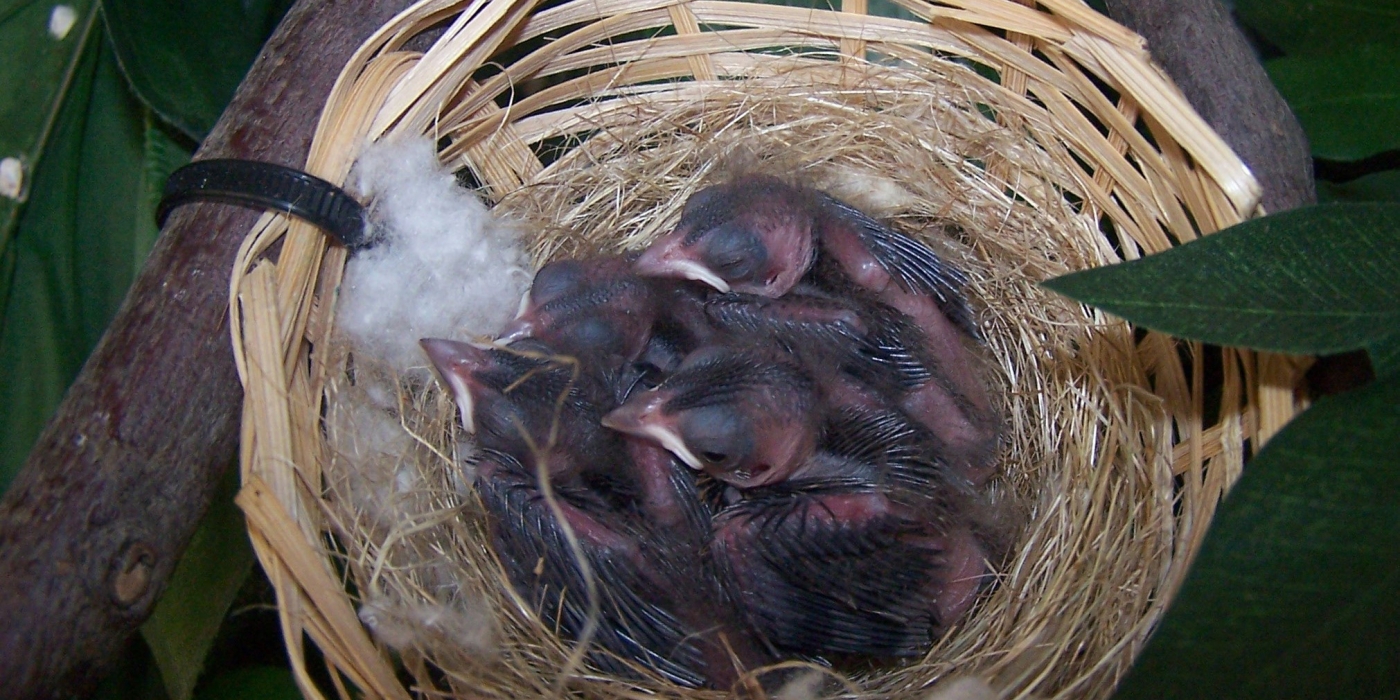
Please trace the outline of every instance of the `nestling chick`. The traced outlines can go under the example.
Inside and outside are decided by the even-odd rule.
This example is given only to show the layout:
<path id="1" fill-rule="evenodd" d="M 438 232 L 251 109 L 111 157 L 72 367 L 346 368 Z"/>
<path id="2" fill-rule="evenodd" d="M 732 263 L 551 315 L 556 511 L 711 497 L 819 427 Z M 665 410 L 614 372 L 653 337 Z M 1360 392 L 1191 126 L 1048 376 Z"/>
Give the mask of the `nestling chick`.
<path id="1" fill-rule="evenodd" d="M 883 396 L 890 397 L 941 441 L 943 457 L 975 482 L 982 483 L 994 472 L 999 423 L 992 411 L 979 378 L 974 375 L 966 352 L 954 333 L 951 346 L 946 335 L 931 339 L 911 317 L 878 301 L 862 289 L 850 285 L 836 293 L 803 284 L 777 300 L 741 294 L 718 294 L 706 301 L 706 312 L 715 326 L 729 333 L 770 337 L 825 378 L 822 384 L 828 395 L 839 390 L 851 395 L 849 378 L 832 377 L 831 363 L 843 374 Z M 828 402 L 838 405 L 852 401 L 855 396 L 828 398 Z M 938 310 L 914 304 L 914 311 L 936 314 L 942 320 Z M 927 298 L 910 295 L 905 301 L 915 302 Z M 930 342 L 943 343 L 931 349 Z"/>
<path id="2" fill-rule="evenodd" d="M 963 293 L 967 277 L 916 240 L 892 230 L 854 208 L 816 190 L 793 186 L 766 175 L 749 175 L 698 191 L 685 205 L 679 224 L 645 251 L 634 267 L 642 275 L 694 279 L 722 291 L 742 292 L 779 299 L 796 288 L 807 297 L 804 286 L 840 299 L 856 299 L 863 294 L 898 311 L 913 330 L 923 355 L 903 368 L 921 367 L 931 379 L 905 392 L 903 407 L 941 437 L 973 480 L 984 481 L 994 470 L 1000 425 L 963 337 L 979 337 Z M 865 326 L 897 342 L 894 347 L 909 349 L 911 337 L 886 319 L 872 320 Z M 857 351 L 881 357 L 868 346 Z M 871 304 L 859 304 L 868 314 Z M 878 340 L 873 347 L 888 347 Z"/>
<path id="3" fill-rule="evenodd" d="M 564 260 L 551 263 L 540 269 L 517 317 L 502 333 L 499 342 L 507 344 L 527 337 L 539 339 L 562 353 L 577 356 L 617 356 L 652 367 L 662 373 L 671 371 L 683 356 L 712 333 L 703 312 L 703 293 L 692 285 L 673 280 L 640 277 L 632 272 L 632 259 L 619 256 L 605 256 L 582 260 Z"/>
<path id="4" fill-rule="evenodd" d="M 837 269 L 856 284 L 878 295 L 893 284 L 907 291 L 932 297 L 949 318 L 971 335 L 977 332 L 961 290 L 967 281 L 964 274 L 938 257 L 926 246 L 877 222 L 857 209 L 816 190 L 791 185 L 771 176 L 751 174 L 698 191 L 687 201 L 677 227 L 651 245 L 636 262 L 636 270 L 643 275 L 691 279 L 703 282 L 722 292 L 733 291 L 774 298 L 783 296 L 816 267 L 821 276 L 830 276 Z"/>
<path id="5" fill-rule="evenodd" d="M 526 339 L 507 349 L 484 350 L 452 341 L 428 339 L 422 345 L 459 402 L 465 425 L 474 426 L 483 456 L 476 487 L 489 514 L 493 545 L 513 584 L 551 625 L 576 638 L 585 632 L 590 618 L 589 583 L 595 581 L 598 599 L 594 662 L 611 673 L 628 674 L 627 663 L 638 663 L 681 685 L 729 687 L 743 669 L 771 661 L 738 619 L 705 553 L 710 514 L 697 495 L 693 479 L 663 450 L 600 428 L 600 413 L 613 405 L 612 367 L 556 357 L 549 345 Z M 559 521 L 567 523 L 593 576 L 586 576 Z M 545 496 L 545 477 L 556 495 L 557 517 Z"/>
<path id="6" fill-rule="evenodd" d="M 850 478 L 801 479 L 750 492 L 749 497 L 720 513 L 715 520 L 715 555 L 758 633 L 777 648 L 790 653 L 825 656 L 849 654 L 882 657 L 918 656 L 969 610 L 988 573 L 981 548 L 964 524 L 926 519 L 918 510 L 894 502 L 883 490 Z M 838 464 L 818 471 L 859 472 L 861 468 Z"/>
<path id="7" fill-rule="evenodd" d="M 603 425 L 657 441 L 690 466 L 740 489 L 754 488 L 798 477 L 819 443 L 846 454 L 854 436 L 876 424 L 876 437 L 867 441 L 859 458 L 885 465 L 890 473 L 878 477 L 916 494 L 931 480 L 983 482 L 994 468 L 992 450 L 981 441 L 964 439 L 965 414 L 925 367 L 921 346 L 903 348 L 886 337 L 892 320 L 880 318 L 868 325 L 852 307 L 829 299 L 820 304 L 792 295 L 776 300 L 719 295 L 708 308 L 719 327 L 738 334 L 696 351 L 659 388 L 639 393 L 604 418 Z M 938 411 L 926 411 L 930 394 L 948 397 Z M 902 406 L 911 404 L 922 411 L 911 420 Z"/>
<path id="8" fill-rule="evenodd" d="M 796 359 L 770 344 L 732 342 L 707 346 L 690 354 L 660 387 L 634 395 L 627 403 L 603 417 L 602 425 L 657 442 L 693 468 L 739 488 L 751 488 L 783 481 L 814 452 L 825 414 L 816 380 Z"/>
<path id="9" fill-rule="evenodd" d="M 632 274 L 630 261 L 617 255 L 582 260 L 564 260 L 547 264 L 538 271 L 518 317 L 505 328 L 499 340 L 507 344 L 526 337 L 538 338 L 559 351 L 570 354 L 616 354 L 633 361 L 643 354 L 657 314 L 656 299 L 649 282 Z"/>

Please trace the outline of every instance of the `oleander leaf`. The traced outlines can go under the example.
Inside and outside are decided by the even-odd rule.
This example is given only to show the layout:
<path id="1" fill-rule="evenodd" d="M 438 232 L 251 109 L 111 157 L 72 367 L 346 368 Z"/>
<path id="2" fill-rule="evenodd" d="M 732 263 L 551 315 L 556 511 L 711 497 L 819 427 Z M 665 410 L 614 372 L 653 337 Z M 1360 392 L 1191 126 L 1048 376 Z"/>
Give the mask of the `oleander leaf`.
<path id="1" fill-rule="evenodd" d="M 1391 376 L 1350 393 L 1324 398 L 1278 433 L 1249 465 L 1221 506 L 1184 585 L 1115 697 L 1119 700 L 1186 698 L 1392 698 L 1400 684 L 1400 584 L 1400 527 L 1400 377 Z"/>
<path id="2" fill-rule="evenodd" d="M 1168 251 L 1131 262 L 1071 274 L 1044 283 L 1049 288 L 1143 326 L 1169 334 L 1215 344 L 1298 354 L 1330 354 L 1382 344 L 1400 324 L 1400 203 L 1322 204 L 1259 218 Z"/>
<path id="3" fill-rule="evenodd" d="M 1288 55 L 1322 54 L 1346 51 L 1361 43 L 1393 43 L 1400 32 L 1400 3 L 1395 0 L 1330 0 L 1324 3 L 1313 0 L 1236 0 L 1233 4 L 1236 15 L 1268 41 Z"/>
<path id="4" fill-rule="evenodd" d="M 20 210 L 14 237 L 0 254 L 0 406 L 0 490 L 6 488 L 25 459 L 32 444 L 118 308 L 158 233 L 152 215 L 156 198 L 168 173 L 189 159 L 189 148 L 171 137 L 129 90 L 101 33 L 94 32 L 72 76 L 67 94 L 33 178 L 29 201 Z"/>
<path id="5" fill-rule="evenodd" d="M 5 47 L 6 60 L 0 62 L 0 161 L 6 161 L 0 169 L 0 255 L 7 250 L 16 226 L 21 208 L 32 186 L 34 170 L 57 118 L 67 88 L 79 68 L 80 59 L 98 15 L 96 0 L 75 0 L 61 4 L 21 0 L 17 2 L 0 3 L 0 45 Z"/>
<path id="6" fill-rule="evenodd" d="M 103 0 L 107 28 L 123 69 L 135 91 L 157 114 L 195 140 L 202 139 L 214 125 L 266 40 L 290 4 L 289 0 L 207 0 L 203 2 L 172 3 L 165 0 Z"/>
<path id="7" fill-rule="evenodd" d="M 1393 40 L 1386 44 L 1361 45 L 1341 53 L 1317 56 L 1287 56 L 1266 62 L 1265 66 L 1273 82 L 1301 123 L 1306 133 L 1314 156 L 1335 160 L 1359 160 L 1384 151 L 1400 149 L 1400 46 Z"/>

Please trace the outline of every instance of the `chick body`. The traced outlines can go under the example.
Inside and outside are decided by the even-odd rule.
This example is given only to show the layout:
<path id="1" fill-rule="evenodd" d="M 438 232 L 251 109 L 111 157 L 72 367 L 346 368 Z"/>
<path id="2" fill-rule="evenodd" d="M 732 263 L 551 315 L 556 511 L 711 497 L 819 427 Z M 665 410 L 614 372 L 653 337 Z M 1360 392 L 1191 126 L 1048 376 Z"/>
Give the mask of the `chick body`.
<path id="1" fill-rule="evenodd" d="M 424 347 L 474 426 L 483 457 L 476 486 L 488 513 L 493 545 L 512 583 L 549 624 L 576 638 L 588 628 L 590 578 L 575 555 L 562 522 L 573 535 L 599 595 L 592 662 L 613 673 L 630 674 L 629 664 L 637 663 L 681 685 L 729 687 L 741 669 L 768 663 L 768 656 L 737 617 L 706 552 L 711 514 L 698 496 L 693 478 L 663 450 L 600 428 L 599 417 L 615 403 L 615 369 L 594 364 L 593 358 L 562 358 L 540 341 L 523 340 L 506 349 L 485 350 L 452 341 L 424 340 Z M 551 507 L 543 479 L 556 496 Z"/>

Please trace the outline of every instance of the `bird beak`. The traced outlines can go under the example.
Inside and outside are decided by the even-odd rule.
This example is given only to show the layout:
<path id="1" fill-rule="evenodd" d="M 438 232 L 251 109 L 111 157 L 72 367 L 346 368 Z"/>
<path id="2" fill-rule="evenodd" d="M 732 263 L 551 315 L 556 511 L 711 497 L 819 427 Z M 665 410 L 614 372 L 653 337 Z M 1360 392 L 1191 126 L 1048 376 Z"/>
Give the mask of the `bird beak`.
<path id="1" fill-rule="evenodd" d="M 691 468 L 701 470 L 703 465 L 685 444 L 678 431 L 675 417 L 663 414 L 661 408 L 669 397 L 656 390 L 651 390 L 630 400 L 625 404 L 604 416 L 600 422 L 603 426 L 629 434 L 655 441 Z"/>
<path id="2" fill-rule="evenodd" d="M 687 251 L 683 246 L 683 237 L 680 231 L 675 231 L 658 240 L 641 255 L 634 264 L 634 269 L 637 274 L 644 276 L 688 279 L 701 282 L 710 286 L 721 292 L 730 292 L 730 285 L 711 270 L 702 264 L 690 258 Z"/>
<path id="3" fill-rule="evenodd" d="M 472 372 L 483 368 L 489 361 L 484 350 L 465 343 L 444 339 L 426 338 L 420 340 L 420 344 L 432 362 L 442 382 L 452 393 L 459 410 L 465 429 L 470 433 L 475 433 L 474 414 L 474 405 L 471 389 L 473 383 Z"/>
<path id="4" fill-rule="evenodd" d="M 535 324 L 533 319 L 522 315 L 506 325 L 497 340 L 499 344 L 506 345 L 525 338 L 531 337 L 535 331 Z"/>

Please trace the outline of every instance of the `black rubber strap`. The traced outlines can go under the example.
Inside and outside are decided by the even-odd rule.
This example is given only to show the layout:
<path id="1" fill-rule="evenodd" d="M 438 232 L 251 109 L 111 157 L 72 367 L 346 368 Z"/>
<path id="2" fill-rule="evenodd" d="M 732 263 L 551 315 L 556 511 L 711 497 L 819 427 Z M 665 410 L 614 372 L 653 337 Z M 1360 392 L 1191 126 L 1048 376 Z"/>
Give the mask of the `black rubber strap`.
<path id="1" fill-rule="evenodd" d="M 178 206 L 197 201 L 212 201 L 282 211 L 303 219 L 323 229 L 342 244 L 351 249 L 365 246 L 367 242 L 364 208 L 348 193 L 327 181 L 298 170 L 268 163 L 234 159 L 212 159 L 194 162 L 178 169 L 167 180 L 156 214 L 156 223 L 162 227 L 170 212 Z"/>

